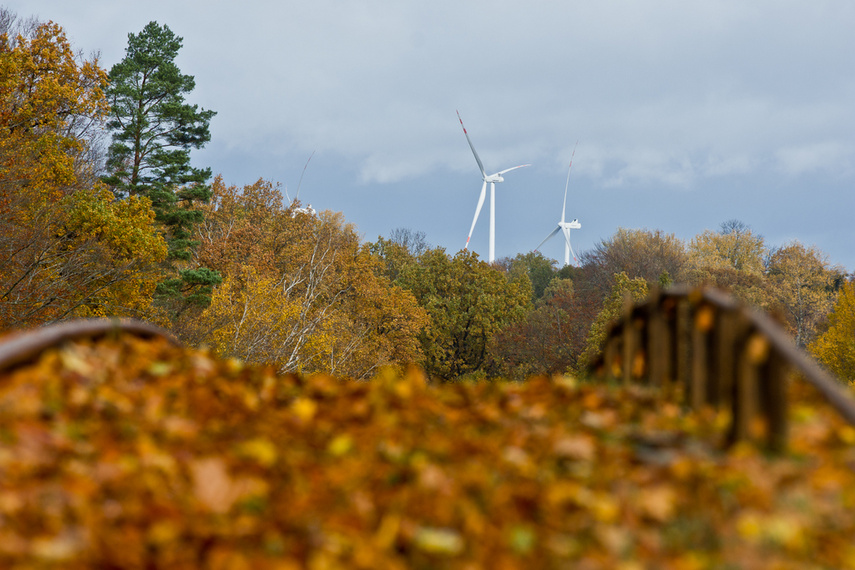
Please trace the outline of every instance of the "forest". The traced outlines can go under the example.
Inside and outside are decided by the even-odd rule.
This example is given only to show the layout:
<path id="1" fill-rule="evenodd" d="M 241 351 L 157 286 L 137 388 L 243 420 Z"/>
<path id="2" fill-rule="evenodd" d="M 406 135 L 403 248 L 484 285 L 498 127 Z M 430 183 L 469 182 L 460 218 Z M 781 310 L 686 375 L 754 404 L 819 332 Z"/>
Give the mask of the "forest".
<path id="1" fill-rule="evenodd" d="M 183 40 L 156 21 L 130 36 L 125 58 L 109 70 L 75 52 L 59 24 L 25 21 L 6 10 L 2 15 L 2 100 L 0 104 L 0 180 L 2 207 L 0 237 L 0 330 L 20 329 L 76 317 L 107 316 L 134 317 L 164 326 L 189 345 L 209 347 L 220 356 L 274 365 L 279 372 L 324 372 L 356 379 L 369 378 L 385 365 L 419 364 L 431 378 L 445 380 L 496 378 L 522 379 L 535 375 L 579 372 L 598 349 L 608 321 L 616 315 L 624 295 L 642 298 L 650 288 L 679 283 L 716 286 L 780 317 L 798 345 L 809 349 L 838 376 L 851 379 L 855 366 L 851 341 L 853 283 L 843 267 L 831 265 L 822 251 L 798 242 L 769 245 L 744 222 L 732 219 L 685 242 L 662 230 L 621 228 L 581 256 L 581 265 L 564 267 L 534 251 L 488 264 L 472 253 L 431 247 L 424 232 L 404 227 L 365 243 L 341 212 L 312 213 L 284 200 L 278 182 L 263 180 L 239 188 L 212 174 L 212 168 L 191 167 L 190 154 L 210 141 L 209 123 L 216 113 L 189 103 L 195 81 L 174 65 Z"/>
<path id="2" fill-rule="evenodd" d="M 787 381 L 789 436 L 786 449 L 773 452 L 748 440 L 728 446 L 721 440 L 728 413 L 708 407 L 692 410 L 643 385 L 616 386 L 585 374 L 626 301 L 675 284 L 714 286 L 771 315 L 844 386 L 855 385 L 855 280 L 818 249 L 798 242 L 771 244 L 736 218 L 684 241 L 662 230 L 620 228 L 568 267 L 533 251 L 487 263 L 470 251 L 446 252 L 417 229 L 402 227 L 366 242 L 340 212 L 312 211 L 286 199 L 275 180 L 235 186 L 210 169 L 191 166 L 191 152 L 206 146 L 214 113 L 191 103 L 194 80 L 174 64 L 183 40 L 156 21 L 129 35 L 125 58 L 109 70 L 74 50 L 60 24 L 23 19 L 0 7 L 0 343 L 21 336 L 19 331 L 86 317 L 128 317 L 160 325 L 172 336 L 79 338 L 47 348 L 26 363 L 0 367 L 0 566 L 12 568 L 582 568 L 586 569 L 855 568 L 855 429 L 804 383 Z"/>

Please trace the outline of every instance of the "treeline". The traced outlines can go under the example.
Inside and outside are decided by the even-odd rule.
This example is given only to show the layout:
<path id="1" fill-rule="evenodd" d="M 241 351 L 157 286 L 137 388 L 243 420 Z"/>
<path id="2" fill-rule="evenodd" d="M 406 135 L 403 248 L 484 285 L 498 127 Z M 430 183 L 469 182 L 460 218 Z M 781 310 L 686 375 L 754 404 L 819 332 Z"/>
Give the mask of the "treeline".
<path id="1" fill-rule="evenodd" d="M 129 38 L 125 58 L 108 72 L 72 49 L 58 24 L 22 21 L 6 9 L 0 11 L 0 331 L 78 317 L 115 315 L 145 319 L 168 327 L 187 344 L 208 346 L 219 355 L 272 364 L 281 372 L 329 372 L 342 377 L 367 378 L 384 365 L 419 364 L 434 379 L 513 378 L 578 371 L 599 348 L 609 320 L 618 314 L 626 295 L 641 299 L 651 287 L 679 283 L 716 285 L 756 306 L 779 315 L 799 345 L 811 348 L 837 375 L 855 378 L 855 285 L 817 249 L 795 242 L 772 248 L 744 223 L 731 220 L 686 242 L 659 231 L 622 229 L 581 256 L 581 267 L 564 267 L 538 253 L 525 253 L 490 265 L 466 250 L 454 254 L 429 246 L 423 233 L 404 228 L 365 244 L 340 213 L 307 213 L 297 202 L 286 204 L 276 184 L 262 180 L 239 189 L 190 164 L 190 152 L 210 141 L 209 123 L 215 114 L 187 102 L 195 82 L 174 65 L 182 39 L 154 21 Z"/>
<path id="2" fill-rule="evenodd" d="M 707 230 L 687 242 L 660 231 L 621 229 L 581 256 L 581 266 L 557 268 L 557 262 L 535 251 L 500 260 L 495 266 L 485 266 L 485 271 L 503 275 L 506 284 L 505 304 L 492 313 L 494 327 L 477 329 L 492 331 L 477 343 L 479 359 L 454 372 L 520 379 L 533 375 L 580 372 L 600 349 L 610 321 L 619 316 L 626 297 L 641 301 L 652 287 L 666 287 L 674 283 L 715 286 L 729 291 L 744 302 L 777 315 L 799 346 L 808 347 L 839 376 L 855 379 L 855 283 L 849 281 L 843 268 L 831 265 L 819 249 L 794 242 L 772 248 L 745 224 L 730 219 L 716 231 Z M 461 331 L 444 339 L 443 355 L 457 354 L 456 347 L 470 346 L 473 336 L 467 311 L 444 300 L 452 290 L 455 297 L 495 299 L 495 294 L 482 288 L 477 271 L 460 269 L 458 280 L 430 269 L 441 249 L 413 254 L 400 237 L 408 232 L 397 231 L 398 239 L 381 239 L 372 246 L 385 261 L 387 276 L 400 286 L 412 291 L 430 314 L 432 323 L 459 322 Z M 446 369 L 439 358 L 430 358 L 426 351 L 436 348 L 435 334 L 421 332 L 427 370 L 441 376 Z M 451 266 L 463 264 L 469 257 L 462 252 L 448 262 Z M 492 315 L 485 307 L 478 313 L 483 322 Z M 460 353 L 452 361 L 467 361 Z M 528 289 L 528 299 L 519 293 Z"/>

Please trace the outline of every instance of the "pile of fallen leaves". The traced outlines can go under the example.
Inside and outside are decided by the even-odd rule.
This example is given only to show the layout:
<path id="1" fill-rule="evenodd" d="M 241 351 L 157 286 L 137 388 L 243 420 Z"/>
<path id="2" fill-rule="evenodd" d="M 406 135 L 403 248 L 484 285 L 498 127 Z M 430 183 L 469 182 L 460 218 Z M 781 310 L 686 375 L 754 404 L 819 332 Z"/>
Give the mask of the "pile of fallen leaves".
<path id="1" fill-rule="evenodd" d="M 174 346 L 161 339 L 124 338 L 71 342 L 44 352 L 37 361 L 0 375 L 0 568 L 582 568 L 855 568 L 855 431 L 807 391 L 795 390 L 789 451 L 773 457 L 746 443 L 722 452 L 719 441 L 725 419 L 713 413 L 689 414 L 643 390 L 579 384 L 567 378 L 535 379 L 525 383 L 427 384 L 419 371 L 383 374 L 368 382 L 286 376 Z"/>

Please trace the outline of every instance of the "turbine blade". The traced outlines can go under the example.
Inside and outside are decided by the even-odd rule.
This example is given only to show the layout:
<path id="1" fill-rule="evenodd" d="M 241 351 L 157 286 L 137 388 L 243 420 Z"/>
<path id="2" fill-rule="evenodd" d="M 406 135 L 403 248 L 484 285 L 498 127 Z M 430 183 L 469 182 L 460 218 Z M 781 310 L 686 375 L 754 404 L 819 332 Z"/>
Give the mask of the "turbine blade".
<path id="1" fill-rule="evenodd" d="M 554 229 L 535 249 L 535 251 L 538 251 L 540 247 L 561 230 L 560 226 Z"/>
<path id="2" fill-rule="evenodd" d="M 481 191 L 472 224 L 469 233 L 467 237 L 466 245 L 463 249 L 467 249 L 478 218 L 486 197 L 486 190 L 487 182 L 483 182 Z"/>
<path id="3" fill-rule="evenodd" d="M 469 145 L 473 153 L 477 163 L 482 173 L 482 176 L 486 179 L 487 175 L 481 160 L 470 139 L 467 131 L 460 116 L 459 111 L 457 111 L 458 117 Z"/>
<path id="4" fill-rule="evenodd" d="M 500 175 L 501 175 L 507 172 L 517 169 L 525 167 L 532 166 L 529 164 L 525 164 L 523 165 L 515 166 L 511 168 L 505 169 L 495 174 Z"/>
<path id="5" fill-rule="evenodd" d="M 578 145 L 578 140 L 574 146 L 574 147 L 569 164 L 567 178 L 565 186 L 565 190 L 564 201 L 562 209 L 562 215 L 561 222 L 563 223 L 565 220 L 566 207 L 567 195 L 569 184 L 570 173 L 572 168 L 572 162 L 575 155 L 576 146 Z"/>
<path id="6" fill-rule="evenodd" d="M 308 166 L 315 152 L 314 149 L 313 151 L 305 164 L 300 177 L 295 197 L 295 200 L 299 199 L 298 198 L 301 185 L 303 177 Z"/>
<path id="7" fill-rule="evenodd" d="M 564 233 L 566 244 L 570 251 L 573 257 L 574 262 L 578 262 L 576 255 L 572 247 L 570 239 L 570 228 L 565 228 Z"/>

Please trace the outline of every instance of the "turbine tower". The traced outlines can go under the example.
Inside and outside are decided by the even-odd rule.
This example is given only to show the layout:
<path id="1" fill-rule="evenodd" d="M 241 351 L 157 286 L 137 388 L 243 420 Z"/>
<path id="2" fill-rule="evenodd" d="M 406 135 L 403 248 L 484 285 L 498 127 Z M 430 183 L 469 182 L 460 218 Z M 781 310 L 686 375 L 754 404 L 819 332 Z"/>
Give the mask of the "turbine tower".
<path id="1" fill-rule="evenodd" d="M 572 253 L 574 262 L 578 262 L 571 245 L 570 234 L 570 229 L 580 229 L 581 225 L 577 218 L 570 222 L 565 222 L 565 218 L 567 194 L 569 183 L 570 172 L 572 168 L 572 162 L 575 155 L 575 145 L 571 158 L 565 188 L 564 202 L 562 210 L 561 219 L 558 223 L 556 228 L 535 248 L 535 252 L 547 241 L 560 231 L 564 232 L 565 246 L 564 265 L 570 265 L 570 257 Z"/>
<path id="2" fill-rule="evenodd" d="M 473 220 L 464 249 L 467 249 L 479 215 L 482 207 L 485 200 L 487 184 L 490 183 L 490 218 L 489 241 L 489 253 L 488 257 L 489 263 L 493 263 L 495 259 L 495 183 L 504 181 L 503 174 L 519 168 L 530 166 L 530 164 L 521 165 L 503 170 L 494 174 L 488 175 L 485 170 L 481 160 L 470 139 L 458 111 L 458 118 L 469 145 L 473 153 L 482 175 L 483 181 L 482 187 L 478 202 Z"/>

